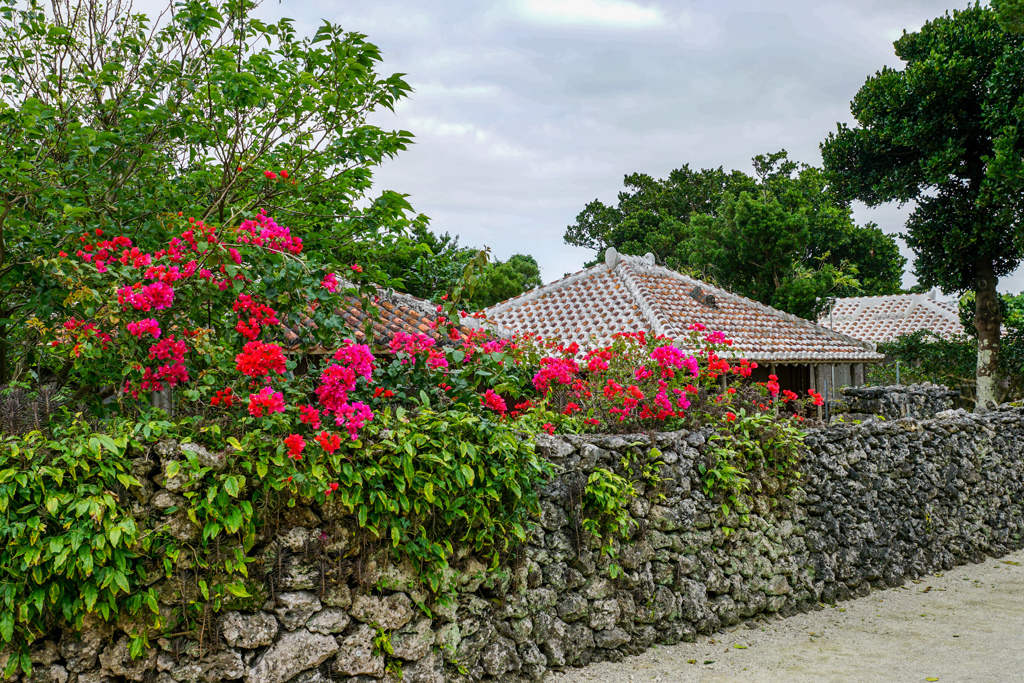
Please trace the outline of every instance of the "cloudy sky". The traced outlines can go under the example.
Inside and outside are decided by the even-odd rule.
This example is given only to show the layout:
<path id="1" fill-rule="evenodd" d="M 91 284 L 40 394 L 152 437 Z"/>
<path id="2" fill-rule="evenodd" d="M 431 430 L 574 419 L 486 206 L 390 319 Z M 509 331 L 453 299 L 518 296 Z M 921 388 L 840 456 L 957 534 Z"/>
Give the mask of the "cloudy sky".
<path id="1" fill-rule="evenodd" d="M 376 116 L 378 124 L 412 131 L 417 144 L 377 172 L 377 187 L 408 193 L 415 208 L 431 217 L 433 230 L 458 235 L 463 244 L 490 247 L 498 259 L 519 252 L 536 256 L 546 282 L 579 269 L 590 253 L 563 244 L 563 232 L 590 199 L 613 202 L 626 173 L 643 172 L 659 177 L 684 164 L 751 171 L 750 157 L 785 148 L 795 160 L 820 164 L 819 144 L 839 121 L 850 121 L 849 102 L 867 76 L 885 65 L 899 67 L 891 41 L 948 10 L 967 6 L 965 0 L 752 0 L 307 0 L 265 4 L 263 12 L 292 17 L 308 30 L 322 18 L 364 33 L 384 51 L 383 71 L 405 73 L 415 92 L 392 113 Z M 858 221 L 874 220 L 888 232 L 901 231 L 907 210 L 857 208 Z M 1024 291 L 1024 271 L 1001 282 L 1000 290 Z"/>

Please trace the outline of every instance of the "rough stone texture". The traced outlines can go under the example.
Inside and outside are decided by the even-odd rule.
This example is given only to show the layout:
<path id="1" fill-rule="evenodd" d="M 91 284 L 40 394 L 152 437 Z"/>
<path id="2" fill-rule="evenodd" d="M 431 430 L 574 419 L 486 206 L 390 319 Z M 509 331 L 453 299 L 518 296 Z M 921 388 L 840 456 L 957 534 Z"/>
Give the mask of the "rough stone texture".
<path id="1" fill-rule="evenodd" d="M 275 612 L 279 621 L 285 629 L 294 630 L 305 624 L 312 615 L 321 609 L 321 602 L 311 593 L 304 591 L 298 591 L 287 593 L 280 593 L 277 597 L 277 605 Z"/>
<path id="2" fill-rule="evenodd" d="M 399 629 L 411 621 L 415 613 L 412 602 L 408 596 L 402 593 L 395 593 L 384 598 L 374 596 L 364 595 L 354 598 L 350 611 L 351 616 L 359 621 L 387 630 Z"/>
<path id="3" fill-rule="evenodd" d="M 374 654 L 373 640 L 376 635 L 376 630 L 364 624 L 360 624 L 353 633 L 344 638 L 338 638 L 337 643 L 340 647 L 334 665 L 335 671 L 352 676 L 364 674 L 380 678 L 385 672 L 385 662 L 383 654 Z"/>
<path id="4" fill-rule="evenodd" d="M 199 659 L 193 660 L 181 658 L 175 667 L 169 670 L 169 674 L 173 679 L 182 683 L 197 683 L 239 679 L 244 675 L 245 671 L 241 654 L 234 650 L 225 650 L 215 653 L 209 653 Z"/>
<path id="5" fill-rule="evenodd" d="M 324 634 L 335 634 L 343 632 L 351 620 L 348 615 L 344 610 L 336 608 L 326 608 L 315 614 L 307 621 L 306 626 L 312 632 Z"/>
<path id="6" fill-rule="evenodd" d="M 82 630 L 78 632 L 65 632 L 59 643 L 59 650 L 61 655 L 65 660 L 65 667 L 70 672 L 80 673 L 90 670 L 96 666 L 100 652 L 107 643 L 110 635 L 110 628 L 100 622 L 97 616 L 91 615 L 85 619 Z"/>
<path id="7" fill-rule="evenodd" d="M 866 419 L 879 416 L 887 420 L 894 420 L 902 418 L 929 419 L 944 411 L 950 410 L 957 406 L 960 392 L 928 383 L 908 385 L 897 385 L 881 387 L 845 387 L 839 390 L 844 399 L 832 403 L 830 407 L 833 413 L 833 419 L 848 421 L 855 419 Z"/>
<path id="8" fill-rule="evenodd" d="M 949 408 L 954 397 L 943 389 L 927 386 L 846 389 L 848 420 L 806 433 L 801 490 L 779 497 L 771 480 L 752 481 L 753 509 L 748 518 L 721 518 L 720 503 L 703 495 L 699 470 L 707 455 L 707 432 L 614 436 L 540 436 L 537 447 L 562 469 L 541 493 L 541 513 L 516 570 L 493 574 L 473 555 L 459 555 L 449 574 L 454 588 L 445 601 L 429 603 L 406 565 L 390 565 L 385 553 L 356 559 L 352 531 L 321 509 L 295 507 L 257 543 L 267 581 L 246 584 L 252 596 L 230 605 L 212 630 L 216 645 L 195 635 L 150 638 L 162 649 L 131 660 L 125 626 L 106 625 L 91 617 L 82 631 L 46 634 L 30 651 L 37 670 L 31 681 L 46 683 L 109 683 L 151 680 L 155 683 L 212 683 L 243 678 L 248 683 L 328 683 L 332 680 L 390 683 L 401 665 L 403 682 L 434 683 L 496 680 L 508 683 L 542 680 L 548 670 L 635 654 L 657 643 L 673 643 L 735 624 L 858 596 L 963 563 L 1024 546 L 1024 409 L 1006 406 L 980 416 Z M 624 454 L 648 455 L 655 448 L 661 484 L 628 505 L 636 533 L 617 544 L 621 572 L 613 580 L 598 540 L 579 533 L 569 488 L 599 467 L 621 472 Z M 162 614 L 200 597 L 195 583 L 175 579 L 154 583 Z M 164 473 L 150 462 L 139 474 L 152 473 L 147 504 L 155 525 L 168 522 L 160 507 L 180 499 L 161 487 Z M 330 551 L 360 570 L 340 575 L 318 555 Z M 156 451 L 163 463 L 182 457 L 174 443 Z M 373 641 L 391 644 L 390 657 Z"/>
<path id="9" fill-rule="evenodd" d="M 121 676 L 133 681 L 143 681 L 151 670 L 155 669 L 157 654 L 155 650 L 144 652 L 142 657 L 133 660 L 129 653 L 130 640 L 127 636 L 123 636 L 115 642 L 109 645 L 100 653 L 99 658 L 103 674 L 108 676 L 112 675 Z"/>
<path id="10" fill-rule="evenodd" d="M 246 683 L 284 683 L 299 673 L 318 666 L 339 651 L 339 645 L 334 637 L 317 634 L 302 629 L 295 631 L 289 631 L 281 633 L 274 645 L 255 661 L 246 675 Z"/>
<path id="11" fill-rule="evenodd" d="M 229 646 L 250 649 L 271 645 L 274 641 L 279 629 L 277 620 L 271 615 L 265 612 L 254 614 L 245 614 L 238 612 L 229 612 L 221 620 L 221 633 Z"/>

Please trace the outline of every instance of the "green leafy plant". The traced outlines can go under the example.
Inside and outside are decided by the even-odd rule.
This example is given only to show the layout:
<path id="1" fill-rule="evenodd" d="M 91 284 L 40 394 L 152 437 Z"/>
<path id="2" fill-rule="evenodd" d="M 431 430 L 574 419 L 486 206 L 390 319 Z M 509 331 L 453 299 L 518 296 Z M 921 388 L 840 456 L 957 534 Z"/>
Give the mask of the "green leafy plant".
<path id="1" fill-rule="evenodd" d="M 31 642 L 60 621 L 80 627 L 86 615 L 94 611 L 106 620 L 124 611 L 132 614 L 148 609 L 159 624 L 157 596 L 146 580 L 162 570 L 150 561 L 149 554 L 161 540 L 161 534 L 141 527 L 131 514 L 129 502 L 141 484 L 132 471 L 132 451 L 140 446 L 128 422 L 111 422 L 106 433 L 95 433 L 85 424 L 76 420 L 47 438 L 37 431 L 22 437 L 4 437 L 0 445 L 5 455 L 0 461 L 0 539 L 0 641 L 20 646 Z M 24 650 L 9 660 L 4 676 L 10 676 L 18 665 L 28 674 L 31 663 Z"/>
<path id="2" fill-rule="evenodd" d="M 803 433 L 791 420 L 781 420 L 766 412 L 749 413 L 742 409 L 735 415 L 719 424 L 708 441 L 707 461 L 699 465 L 704 494 L 721 498 L 720 508 L 724 517 L 736 510 L 745 523 L 751 508 L 750 490 L 767 494 L 771 499 L 791 492 L 801 477 L 800 467 Z"/>

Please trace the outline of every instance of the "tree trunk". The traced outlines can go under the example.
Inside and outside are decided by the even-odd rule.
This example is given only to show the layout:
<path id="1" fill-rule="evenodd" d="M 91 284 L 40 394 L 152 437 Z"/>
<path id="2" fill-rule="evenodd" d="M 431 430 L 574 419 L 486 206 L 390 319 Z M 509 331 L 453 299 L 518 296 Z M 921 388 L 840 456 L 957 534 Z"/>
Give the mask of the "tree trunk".
<path id="1" fill-rule="evenodd" d="M 7 325 L 0 325 L 0 385 L 5 385 L 8 381 L 8 356 L 7 329 Z M 0 315 L 4 315 L 1 311 Z"/>
<path id="2" fill-rule="evenodd" d="M 977 333 L 976 412 L 985 412 L 990 405 L 998 403 L 997 390 L 998 354 L 1000 337 L 1001 315 L 996 287 L 997 283 L 992 262 L 978 261 L 975 267 L 975 284 L 976 302 L 975 325 Z"/>

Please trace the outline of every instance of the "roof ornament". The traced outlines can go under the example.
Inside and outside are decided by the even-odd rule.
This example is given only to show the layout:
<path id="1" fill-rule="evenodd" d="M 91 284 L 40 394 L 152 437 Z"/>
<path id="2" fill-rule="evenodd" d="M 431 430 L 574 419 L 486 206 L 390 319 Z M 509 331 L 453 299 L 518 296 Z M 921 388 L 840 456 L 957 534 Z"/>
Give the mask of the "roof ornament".
<path id="1" fill-rule="evenodd" d="M 717 301 L 713 293 L 709 292 L 705 294 L 703 290 L 700 287 L 696 286 L 687 294 L 692 298 L 699 303 L 707 307 L 714 309 L 718 309 Z"/>
<path id="2" fill-rule="evenodd" d="M 608 247 L 605 252 L 605 263 L 609 269 L 614 269 L 621 260 L 621 256 L 614 247 Z"/>

